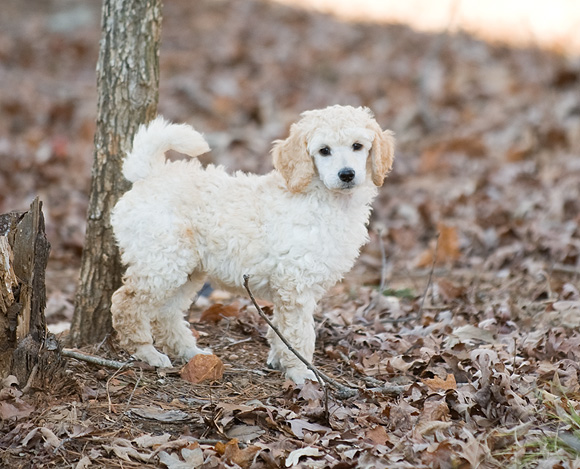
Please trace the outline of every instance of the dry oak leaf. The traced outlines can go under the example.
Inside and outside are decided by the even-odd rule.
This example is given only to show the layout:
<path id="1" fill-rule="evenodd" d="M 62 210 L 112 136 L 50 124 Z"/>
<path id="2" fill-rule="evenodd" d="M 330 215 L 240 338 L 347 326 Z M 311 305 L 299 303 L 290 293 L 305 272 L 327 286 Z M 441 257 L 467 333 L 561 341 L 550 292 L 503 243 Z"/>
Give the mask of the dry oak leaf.
<path id="1" fill-rule="evenodd" d="M 29 416 L 35 409 L 35 407 L 18 398 L 16 398 L 10 402 L 4 401 L 0 402 L 0 420 L 6 420 L 14 418 L 25 418 Z"/>
<path id="2" fill-rule="evenodd" d="M 415 264 L 417 268 L 424 268 L 432 265 L 435 254 L 436 254 L 436 264 L 438 265 L 455 262 L 461 256 L 459 236 L 456 228 L 439 222 L 437 228 L 439 235 L 438 241 L 432 241 L 428 249 L 421 253 Z"/>
<path id="3" fill-rule="evenodd" d="M 423 382 L 431 391 L 437 391 L 444 390 L 442 391 L 452 390 L 456 390 L 457 386 L 455 378 L 453 374 L 448 374 L 445 380 L 441 379 L 440 377 L 436 377 L 431 379 L 424 379 Z"/>
<path id="4" fill-rule="evenodd" d="M 170 454 L 165 451 L 161 451 L 159 454 L 159 461 L 169 469 L 191 469 L 203 466 L 204 460 L 203 452 L 200 446 L 192 449 L 184 448 L 180 451 L 183 461 L 177 456 Z"/>
<path id="5" fill-rule="evenodd" d="M 200 320 L 206 322 L 210 322 L 217 323 L 221 320 L 225 318 L 234 317 L 238 317 L 240 310 L 238 303 L 234 303 L 229 305 L 225 305 L 221 303 L 217 303 L 212 305 L 201 314 Z"/>
<path id="6" fill-rule="evenodd" d="M 320 433 L 327 433 L 331 431 L 331 428 L 318 424 L 309 422 L 305 420 L 299 419 L 292 419 L 287 421 L 290 424 L 292 432 L 295 436 L 301 439 L 305 437 L 304 431 Z"/>
<path id="7" fill-rule="evenodd" d="M 386 445 L 390 440 L 389 436 L 384 426 L 378 425 L 372 429 L 366 430 L 365 437 L 370 440 L 376 445 Z"/>
<path id="8" fill-rule="evenodd" d="M 187 413 L 176 409 L 170 410 L 165 410 L 157 407 L 149 406 L 131 408 L 131 413 L 143 418 L 160 421 L 162 422 L 173 423 L 187 420 L 191 417 Z"/>
<path id="9" fill-rule="evenodd" d="M 20 445 L 25 447 L 32 440 L 38 435 L 44 440 L 44 447 L 46 448 L 50 447 L 57 448 L 61 445 L 61 441 L 49 428 L 41 427 L 37 427 L 31 431 L 25 436 Z"/>
<path id="10" fill-rule="evenodd" d="M 459 286 L 449 280 L 443 278 L 437 281 L 437 285 L 439 290 L 439 293 L 444 300 L 448 302 L 459 298 L 464 295 L 466 290 L 463 286 Z"/>
<path id="11" fill-rule="evenodd" d="M 216 443 L 215 447 L 216 451 L 224 457 L 227 462 L 236 464 L 243 468 L 249 468 L 252 464 L 257 453 L 261 449 L 257 446 L 249 446 L 244 449 L 240 449 L 238 445 L 238 440 L 235 438 L 225 444 L 221 442 Z"/>
<path id="12" fill-rule="evenodd" d="M 224 370 L 224 365 L 220 358 L 215 355 L 198 354 L 191 359 L 189 361 L 182 369 L 180 373 L 181 378 L 194 384 L 197 384 L 205 380 L 218 380 L 222 378 Z"/>
<path id="13" fill-rule="evenodd" d="M 322 455 L 318 449 L 313 447 L 305 447 L 307 448 L 302 448 L 292 451 L 286 459 L 285 464 L 286 467 L 294 467 L 298 465 L 299 461 L 302 456 L 312 456 L 314 457 Z"/>

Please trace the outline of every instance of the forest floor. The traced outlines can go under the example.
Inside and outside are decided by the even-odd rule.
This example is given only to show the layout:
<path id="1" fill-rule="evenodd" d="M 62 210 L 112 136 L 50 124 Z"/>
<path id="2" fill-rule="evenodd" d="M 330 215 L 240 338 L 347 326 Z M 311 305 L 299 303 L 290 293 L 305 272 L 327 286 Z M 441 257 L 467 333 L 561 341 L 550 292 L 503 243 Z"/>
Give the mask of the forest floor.
<path id="1" fill-rule="evenodd" d="M 580 71 L 580 59 L 537 48 L 522 49 L 487 43 L 462 33 L 425 34 L 403 26 L 348 21 L 258 0 L 176 0 L 165 3 L 159 112 L 171 120 L 189 122 L 205 133 L 213 150 L 204 160 L 262 174 L 271 169 L 269 150 L 272 140 L 283 137 L 301 111 L 337 103 L 370 106 L 382 126 L 396 131 L 398 144 L 395 165 L 376 201 L 370 228 L 371 238 L 352 272 L 326 296 L 316 317 L 318 338 L 314 363 L 339 382 L 359 389 L 355 397 L 345 398 L 314 383 L 296 387 L 265 367 L 267 327 L 248 300 L 215 291 L 190 309 L 190 320 L 204 347 L 210 347 L 225 364 L 224 378 L 195 385 L 181 379 L 177 369 L 161 373 L 137 364 L 117 371 L 68 358 L 68 375 L 20 392 L 8 381 L 0 392 L 0 466 L 14 468 L 245 467 L 423 468 L 513 467 L 580 468 Z M 32 3 L 7 0 L 0 21 L 0 213 L 26 208 L 37 194 L 43 202 L 52 251 L 47 274 L 47 321 L 55 332 L 70 322 L 83 242 L 96 110 L 95 70 L 100 32 L 98 3 L 67 0 Z M 127 359 L 111 338 L 83 352 L 119 360 Z"/>

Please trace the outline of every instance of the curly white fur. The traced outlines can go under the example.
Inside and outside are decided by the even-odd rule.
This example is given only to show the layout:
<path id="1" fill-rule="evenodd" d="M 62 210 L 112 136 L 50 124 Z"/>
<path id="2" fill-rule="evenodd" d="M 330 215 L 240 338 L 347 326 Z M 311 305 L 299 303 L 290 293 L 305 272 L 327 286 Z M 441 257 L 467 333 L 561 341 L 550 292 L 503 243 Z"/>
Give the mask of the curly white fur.
<path id="1" fill-rule="evenodd" d="M 263 176 L 240 173 L 228 175 L 223 168 L 210 165 L 204 170 L 197 159 L 167 162 L 164 153 L 171 148 L 194 157 L 210 150 L 203 137 L 189 126 L 171 124 L 160 118 L 140 129 L 135 138 L 133 150 L 124 161 L 123 174 L 134 185 L 119 201 L 112 214 L 112 226 L 127 269 L 122 287 L 112 296 L 113 323 L 122 345 L 138 357 L 154 366 L 171 366 L 169 358 L 153 346 L 153 339 L 164 352 L 185 359 L 206 351 L 198 347 L 183 314 L 206 279 L 218 287 L 242 292 L 244 274 L 251 274 L 250 285 L 255 295 L 274 303 L 274 322 L 294 348 L 309 360 L 313 357 L 315 338 L 313 314 L 318 301 L 352 266 L 368 236 L 366 227 L 371 211 L 370 205 L 392 164 L 394 141 L 391 131 L 382 131 L 367 108 L 333 106 L 326 109 L 306 112 L 292 128 L 286 140 L 276 142 L 273 150 L 275 170 Z M 287 377 L 298 383 L 314 378 L 312 374 L 270 330 L 268 336 L 271 346 L 267 364 L 283 369 Z"/>

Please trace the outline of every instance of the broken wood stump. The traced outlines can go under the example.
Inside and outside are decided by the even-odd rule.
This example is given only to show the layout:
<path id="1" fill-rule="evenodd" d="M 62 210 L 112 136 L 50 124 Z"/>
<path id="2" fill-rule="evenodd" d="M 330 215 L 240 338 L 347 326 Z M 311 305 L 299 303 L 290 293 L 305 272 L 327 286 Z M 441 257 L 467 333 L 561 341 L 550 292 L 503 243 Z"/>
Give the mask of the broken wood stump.
<path id="1" fill-rule="evenodd" d="M 59 352 L 59 345 L 54 336 L 47 335 L 44 311 L 46 303 L 45 274 L 50 248 L 45 232 L 44 218 L 42 212 L 42 203 L 36 198 L 27 212 L 12 212 L 0 216 L 0 379 L 14 374 L 22 388 L 35 379 L 48 378 L 64 365 Z"/>

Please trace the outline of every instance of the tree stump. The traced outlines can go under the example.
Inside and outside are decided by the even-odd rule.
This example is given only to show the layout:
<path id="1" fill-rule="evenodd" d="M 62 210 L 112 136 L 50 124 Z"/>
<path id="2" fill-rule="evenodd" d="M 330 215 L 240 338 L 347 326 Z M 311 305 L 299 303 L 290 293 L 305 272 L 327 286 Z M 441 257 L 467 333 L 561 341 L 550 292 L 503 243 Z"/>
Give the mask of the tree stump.
<path id="1" fill-rule="evenodd" d="M 46 325 L 44 311 L 46 302 L 45 275 L 50 246 L 45 234 L 44 218 L 41 209 L 42 205 L 38 198 L 33 201 L 28 212 L 12 212 L 8 214 L 0 215 L 0 379 L 10 375 L 15 375 L 22 387 L 29 381 L 31 375 L 42 369 L 38 376 L 53 374 L 62 365 L 58 350 L 58 344 L 54 337 L 47 337 Z"/>

